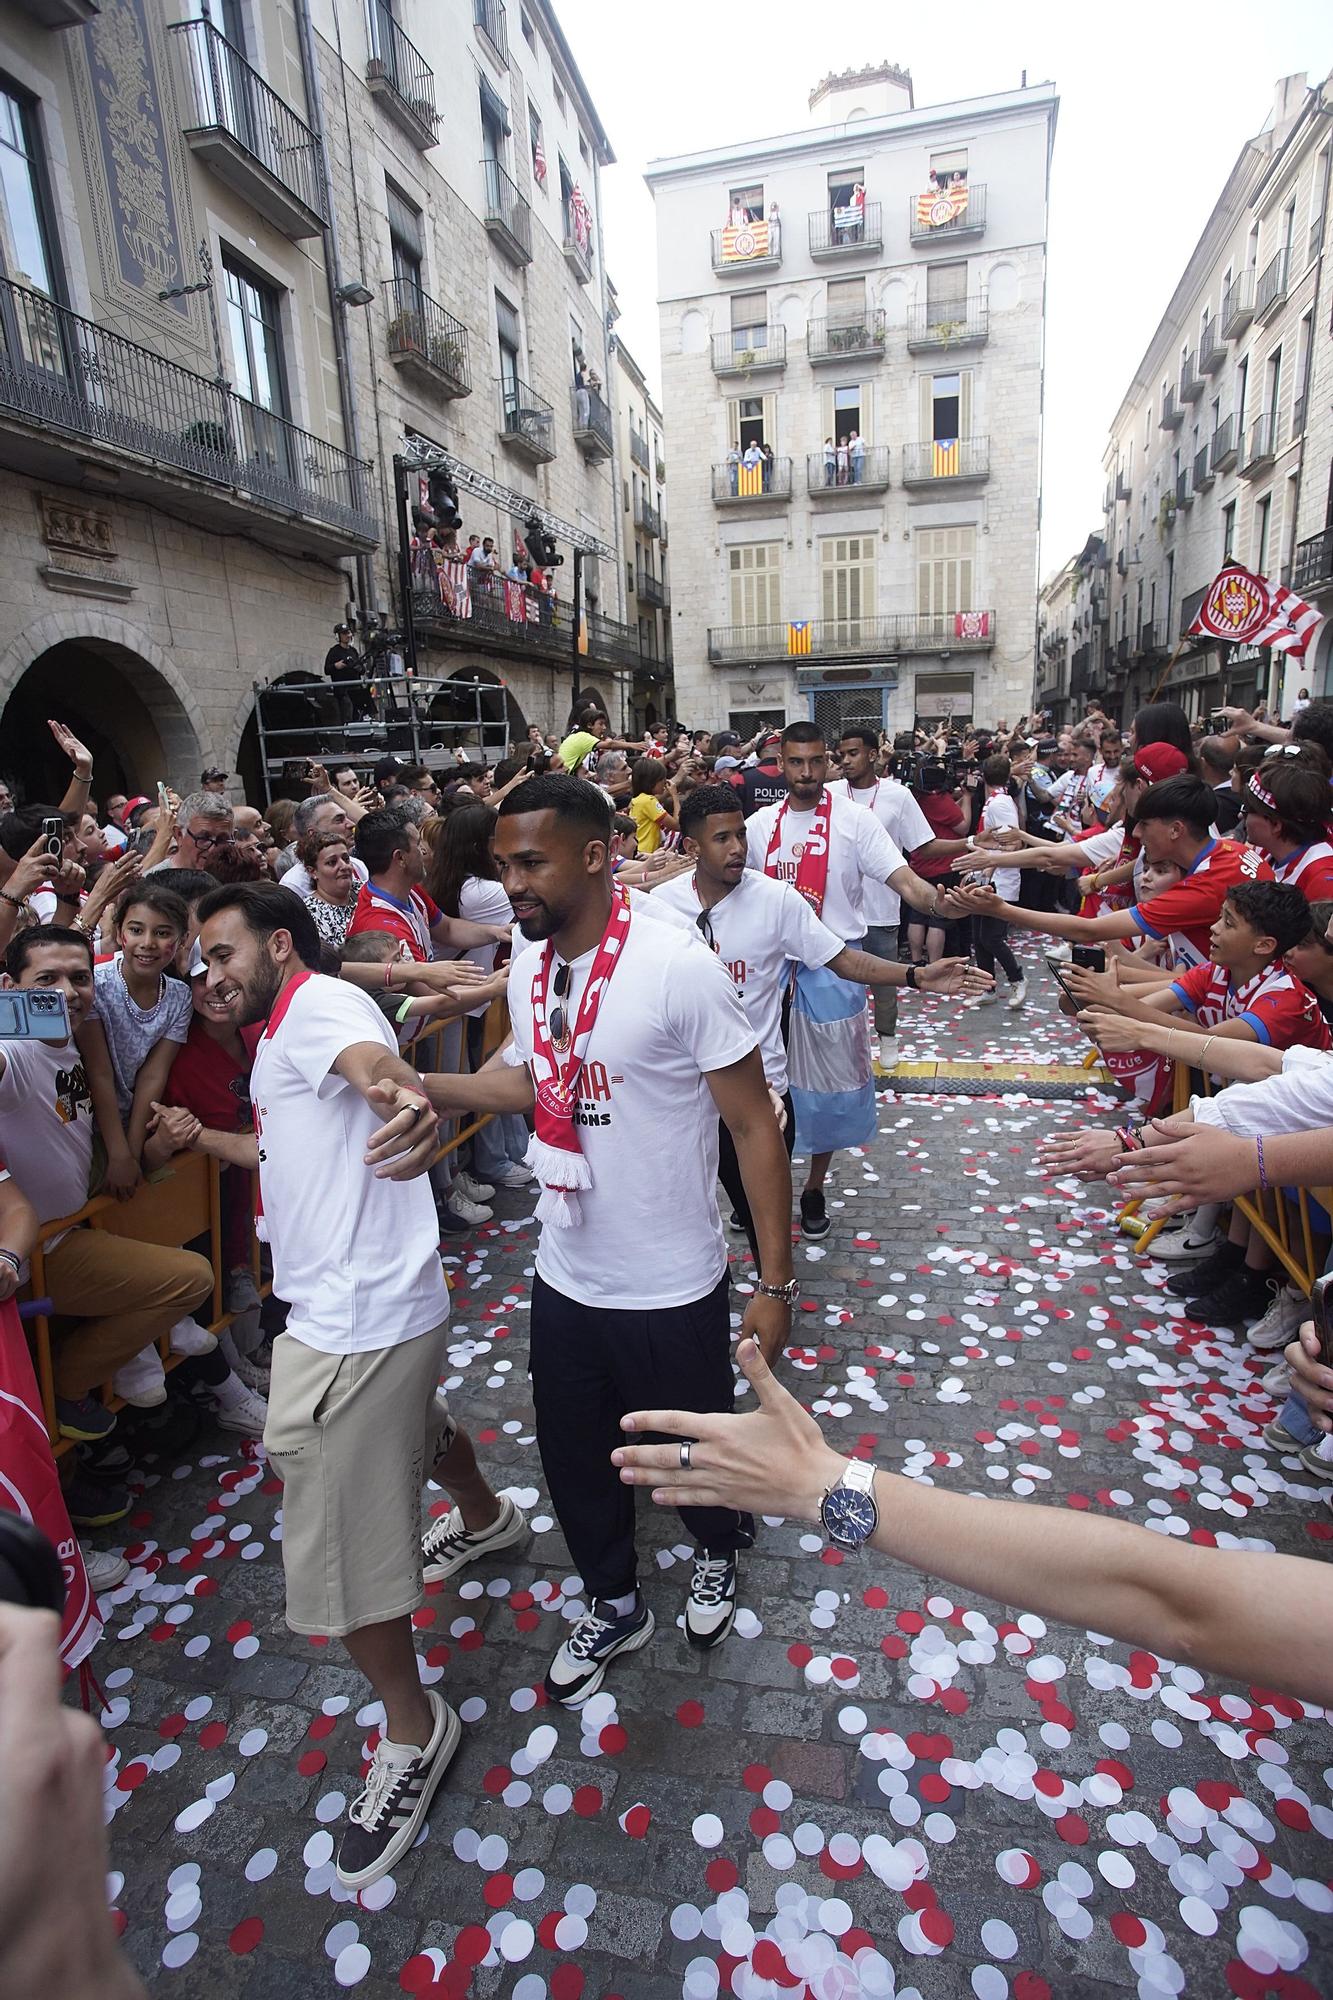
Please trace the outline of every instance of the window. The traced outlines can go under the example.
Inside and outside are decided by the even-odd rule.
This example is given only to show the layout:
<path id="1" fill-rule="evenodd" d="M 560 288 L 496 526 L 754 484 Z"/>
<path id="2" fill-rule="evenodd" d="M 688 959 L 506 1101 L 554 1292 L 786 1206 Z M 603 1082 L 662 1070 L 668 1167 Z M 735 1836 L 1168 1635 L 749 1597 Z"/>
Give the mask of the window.
<path id="1" fill-rule="evenodd" d="M 826 288 L 827 301 L 826 310 L 829 323 L 840 325 L 863 325 L 866 317 L 866 297 L 864 276 L 829 281 Z"/>
<path id="2" fill-rule="evenodd" d="M 736 187 L 729 190 L 728 201 L 729 220 L 734 226 L 764 219 L 764 191 L 762 183 Z"/>
<path id="3" fill-rule="evenodd" d="M 968 149 L 956 149 L 952 151 L 932 153 L 930 157 L 929 169 L 932 178 L 941 186 L 949 182 L 966 181 L 968 174 Z"/>
<path id="4" fill-rule="evenodd" d="M 915 558 L 918 614 L 927 617 L 945 616 L 975 608 L 973 599 L 976 541 L 976 527 L 964 526 L 918 530 L 915 536 Z"/>
<path id="5" fill-rule="evenodd" d="M 1265 375 L 1265 393 L 1264 408 L 1270 420 L 1270 428 L 1273 434 L 1269 444 L 1275 443 L 1277 417 L 1281 387 L 1282 351 L 1280 345 L 1267 360 Z"/>
<path id="6" fill-rule="evenodd" d="M 862 618 L 873 617 L 875 610 L 875 536 L 828 536 L 820 541 L 821 618 L 838 622 L 840 629 L 838 637 L 843 640 L 855 636 L 853 629 Z"/>
<path id="7" fill-rule="evenodd" d="M 54 227 L 32 101 L 0 81 L 0 270 L 18 282 L 50 296 L 58 296 L 62 290 Z"/>
<path id="8" fill-rule="evenodd" d="M 1326 146 L 1316 161 L 1312 183 L 1311 202 L 1311 225 L 1309 237 L 1309 254 L 1312 259 L 1317 254 L 1321 244 L 1330 188 L 1330 169 L 1333 164 L 1333 147 Z"/>
<path id="9" fill-rule="evenodd" d="M 562 119 L 567 115 L 567 111 L 565 95 L 559 79 L 553 74 L 552 83 L 554 102 L 558 113 Z"/>
<path id="10" fill-rule="evenodd" d="M 526 12 L 520 9 L 520 23 L 522 36 L 531 51 L 536 55 L 537 49 L 536 38 L 532 23 Z"/>
<path id="11" fill-rule="evenodd" d="M 237 389 L 244 398 L 271 415 L 287 417 L 287 402 L 280 333 L 281 305 L 278 291 L 226 253 L 223 258 L 227 322 Z"/>
<path id="12" fill-rule="evenodd" d="M 852 433 L 860 433 L 868 429 L 868 409 L 864 412 L 867 421 L 863 423 L 863 405 L 867 400 L 867 392 L 859 385 L 835 386 L 832 392 L 832 428 L 827 434 L 833 437 L 835 445 L 851 439 Z"/>
<path id="13" fill-rule="evenodd" d="M 1243 436 L 1245 425 L 1249 362 L 1247 357 L 1238 364 L 1236 379 L 1235 409 L 1236 421 L 1236 436 L 1238 443 Z"/>
<path id="14" fill-rule="evenodd" d="M 728 549 L 731 621 L 733 625 L 750 627 L 780 623 L 782 615 L 780 565 L 781 545 L 776 543 L 734 546 Z"/>
<path id="15" fill-rule="evenodd" d="M 729 443 L 744 452 L 752 443 L 776 448 L 776 399 L 773 395 L 732 398 L 728 401 Z"/>
<path id="16" fill-rule="evenodd" d="M 247 52 L 239 0 L 198 0 L 198 17 L 209 22 L 243 55 Z"/>
<path id="17" fill-rule="evenodd" d="M 480 113 L 483 139 L 483 159 L 505 165 L 505 146 L 511 132 L 508 114 L 503 101 L 484 76 L 479 76 Z"/>
<path id="18" fill-rule="evenodd" d="M 971 376 L 970 372 L 922 377 L 922 442 L 949 442 L 970 435 L 971 407 Z"/>
<path id="19" fill-rule="evenodd" d="M 398 285 L 398 310 L 410 309 L 409 293 L 418 300 L 422 291 L 423 249 L 422 215 L 420 209 L 390 181 L 385 181 L 393 276 Z"/>
<path id="20" fill-rule="evenodd" d="M 579 132 L 578 143 L 580 155 L 585 164 L 591 165 L 591 158 L 588 143 L 584 134 Z"/>
<path id="21" fill-rule="evenodd" d="M 1253 535 L 1254 557 L 1253 567 L 1257 575 L 1263 576 L 1267 567 L 1269 556 L 1269 540 L 1272 500 L 1271 495 L 1265 495 L 1257 502 Z"/>
<path id="22" fill-rule="evenodd" d="M 518 384 L 521 378 L 519 360 L 521 349 L 521 332 L 517 310 L 498 290 L 495 294 L 496 318 L 502 392 L 506 410 L 516 406 L 518 398 Z"/>
<path id="23" fill-rule="evenodd" d="M 927 321 L 932 327 L 966 320 L 967 265 L 964 261 L 928 265 L 926 273 L 927 287 Z"/>
<path id="24" fill-rule="evenodd" d="M 534 182 L 543 194 L 547 189 L 548 170 L 543 141 L 543 131 L 541 118 L 535 107 L 529 101 L 528 110 L 531 164 Z"/>
<path id="25" fill-rule="evenodd" d="M 767 291 L 733 293 L 730 302 L 730 311 L 733 351 L 739 353 L 766 346 L 767 306 Z"/>
<path id="26" fill-rule="evenodd" d="M 1222 559 L 1225 563 L 1234 559 L 1235 549 L 1236 504 L 1234 500 L 1224 508 L 1222 517 L 1223 535 Z"/>
<path id="27" fill-rule="evenodd" d="M 1310 387 L 1313 339 L 1313 312 L 1306 313 L 1300 322 L 1296 379 L 1296 407 L 1293 414 L 1293 429 L 1299 430 L 1303 427 Z"/>

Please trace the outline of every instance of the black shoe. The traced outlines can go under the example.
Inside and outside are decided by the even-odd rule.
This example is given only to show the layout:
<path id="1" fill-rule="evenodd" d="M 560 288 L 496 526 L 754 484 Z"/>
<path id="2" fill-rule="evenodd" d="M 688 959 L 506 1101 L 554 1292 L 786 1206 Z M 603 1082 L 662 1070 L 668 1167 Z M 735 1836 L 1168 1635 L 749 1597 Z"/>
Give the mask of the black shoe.
<path id="1" fill-rule="evenodd" d="M 417 1754 L 405 1754 L 401 1746 L 391 1746 L 382 1739 L 377 1747 L 364 1788 L 349 1810 L 349 1825 L 339 1845 L 336 1872 L 341 1885 L 357 1891 L 387 1873 L 414 1844 L 435 1791 L 459 1746 L 462 1726 L 456 1713 L 433 1688 L 425 1693 L 435 1720 L 429 1743 Z"/>
<path id="2" fill-rule="evenodd" d="M 737 1211 L 733 1209 L 730 1214 L 726 1225 L 729 1231 L 736 1234 L 745 1234 L 744 1226 Z"/>
<path id="3" fill-rule="evenodd" d="M 555 1655 L 545 1677 L 545 1691 L 551 1700 L 570 1706 L 580 1703 L 600 1688 L 609 1662 L 621 1652 L 637 1650 L 648 1642 L 654 1630 L 654 1616 L 640 1597 L 631 1611 L 619 1617 L 601 1600 L 594 1599 L 588 1611 L 579 1619 Z"/>
<path id="4" fill-rule="evenodd" d="M 735 1617 L 738 1564 L 734 1553 L 712 1555 L 704 1548 L 695 1552 L 690 1590 L 685 1603 L 685 1628 L 689 1644 L 700 1649 L 709 1649 L 721 1643 L 730 1631 Z"/>
<path id="5" fill-rule="evenodd" d="M 456 1214 L 444 1203 L 437 1203 L 437 1219 L 442 1235 L 456 1236 L 471 1234 L 472 1226 Z"/>
<path id="6" fill-rule="evenodd" d="M 121 1439 L 114 1436 L 100 1443 L 76 1446 L 74 1457 L 78 1474 L 99 1482 L 123 1485 L 137 1463 L 134 1456 Z"/>
<path id="7" fill-rule="evenodd" d="M 822 1190 L 804 1189 L 800 1197 L 801 1229 L 804 1236 L 813 1238 L 825 1236 L 831 1227 Z"/>
<path id="8" fill-rule="evenodd" d="M 63 1437 L 79 1442 L 91 1442 L 103 1439 L 116 1427 L 116 1415 L 90 1394 L 76 1399 L 56 1397 L 55 1406 L 59 1431 Z"/>
<path id="9" fill-rule="evenodd" d="M 125 1518 L 132 1504 L 132 1497 L 125 1487 L 84 1479 L 77 1473 L 64 1485 L 63 1494 L 71 1522 L 78 1528 L 98 1528 L 111 1525 Z"/>
<path id="10" fill-rule="evenodd" d="M 1189 1317 L 1206 1325 L 1233 1327 L 1250 1324 L 1260 1318 L 1272 1302 L 1272 1285 L 1268 1274 L 1253 1271 L 1242 1266 L 1203 1298 L 1189 1301 Z"/>
<path id="11" fill-rule="evenodd" d="M 1166 1288 L 1173 1296 L 1191 1299 L 1204 1297 L 1215 1289 L 1236 1270 L 1243 1267 L 1245 1252 L 1244 1245 L 1223 1242 L 1208 1256 L 1199 1263 L 1177 1273 L 1168 1279 Z"/>

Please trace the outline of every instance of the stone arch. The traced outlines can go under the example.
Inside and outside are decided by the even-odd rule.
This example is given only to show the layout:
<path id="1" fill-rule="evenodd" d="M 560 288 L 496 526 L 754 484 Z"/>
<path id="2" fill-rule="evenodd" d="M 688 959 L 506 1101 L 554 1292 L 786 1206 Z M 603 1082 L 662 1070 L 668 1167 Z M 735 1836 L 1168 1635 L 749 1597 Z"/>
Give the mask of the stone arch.
<path id="1" fill-rule="evenodd" d="M 183 791 L 194 787 L 205 764 L 219 761 L 211 731 L 195 696 L 174 665 L 145 632 L 115 612 L 100 607 L 72 606 L 53 611 L 27 625 L 0 654 L 0 740 L 5 758 L 19 763 L 27 795 L 36 796 L 60 780 L 62 762 L 45 728 L 46 715 L 55 715 L 87 738 L 95 758 L 95 792 L 130 787 L 149 790 L 162 777 Z"/>

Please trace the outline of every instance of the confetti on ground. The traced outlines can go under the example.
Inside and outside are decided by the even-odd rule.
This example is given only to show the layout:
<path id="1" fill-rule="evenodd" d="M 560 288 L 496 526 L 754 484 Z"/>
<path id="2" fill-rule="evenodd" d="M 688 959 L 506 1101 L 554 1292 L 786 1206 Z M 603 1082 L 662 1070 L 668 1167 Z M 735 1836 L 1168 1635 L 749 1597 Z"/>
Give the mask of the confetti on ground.
<path id="1" fill-rule="evenodd" d="M 340 1647 L 299 1639 L 281 1621 L 280 1490 L 261 1456 L 201 1436 L 188 1455 L 155 1465 L 128 1528 L 131 1575 L 107 1600 L 107 1637 L 94 1663 L 111 1703 L 106 1791 L 117 1929 L 150 1988 L 182 1994 L 511 1996 L 511 2000 L 775 2000 L 781 1995 L 1058 2000 L 1078 1994 L 1308 2000 L 1325 1990 L 1333 1942 L 1333 1768 L 1326 1717 L 1310 1705 L 987 1601 L 874 1558 L 843 1559 L 802 1523 L 767 1521 L 744 1568 L 736 1633 L 716 1654 L 692 1655 L 677 1624 L 689 1550 L 676 1517 L 641 1508 L 642 1575 L 659 1631 L 577 1715 L 550 1708 L 539 1692 L 545 1664 L 584 1602 L 544 1491 L 524 1368 L 534 1234 L 522 1196 L 499 1197 L 508 1214 L 448 1251 L 455 1285 L 447 1387 L 495 1482 L 531 1513 L 531 1542 L 429 1593 L 416 1625 L 424 1675 L 460 1708 L 465 1738 L 421 1840 L 390 1877 L 353 1899 L 334 1877 L 335 1841 L 384 1719 Z M 1046 1133 L 1113 1118 L 1113 1099 L 1092 1085 L 1056 1102 L 980 1080 L 967 1097 L 882 1093 L 877 1141 L 834 1162 L 828 1239 L 796 1249 L 804 1295 L 786 1373 L 840 1448 L 921 1480 L 1135 1521 L 1207 1545 L 1330 1556 L 1329 1490 L 1263 1444 L 1265 1366 L 1232 1334 L 1191 1323 L 1115 1227 L 1108 1189 L 1049 1178 L 1034 1157 Z M 1031 978 L 1022 1014 L 926 999 L 902 1009 L 905 1056 L 1068 1065 L 1081 1057 L 1029 944 Z M 732 1238 L 737 1284 L 754 1275 Z"/>

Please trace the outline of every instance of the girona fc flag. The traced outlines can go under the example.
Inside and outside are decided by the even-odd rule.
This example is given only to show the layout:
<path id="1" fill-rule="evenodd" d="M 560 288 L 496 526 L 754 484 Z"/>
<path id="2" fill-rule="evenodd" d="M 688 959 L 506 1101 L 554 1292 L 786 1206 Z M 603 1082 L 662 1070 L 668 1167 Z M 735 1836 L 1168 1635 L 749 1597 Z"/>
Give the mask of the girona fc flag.
<path id="1" fill-rule="evenodd" d="M 1204 594 L 1203 600 L 1189 630 L 1189 635 L 1269 647 L 1302 658 L 1320 614 L 1314 607 L 1280 583 L 1275 584 L 1235 563 L 1225 565 Z"/>

